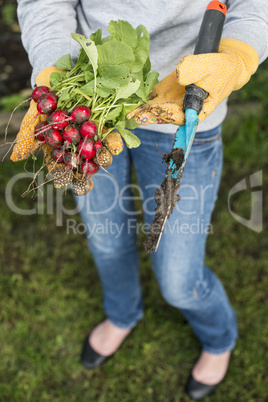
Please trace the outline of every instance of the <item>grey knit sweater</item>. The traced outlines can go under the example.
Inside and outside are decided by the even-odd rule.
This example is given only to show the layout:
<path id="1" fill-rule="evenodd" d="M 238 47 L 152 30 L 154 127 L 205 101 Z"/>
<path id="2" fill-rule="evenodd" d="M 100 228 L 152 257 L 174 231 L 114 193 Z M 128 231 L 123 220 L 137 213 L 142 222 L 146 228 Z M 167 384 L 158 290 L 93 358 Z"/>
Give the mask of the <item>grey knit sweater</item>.
<path id="1" fill-rule="evenodd" d="M 203 15 L 209 0 L 112 0 L 18 0 L 18 16 L 22 34 L 23 45 L 28 53 L 30 62 L 33 68 L 32 79 L 33 86 L 36 75 L 43 69 L 54 64 L 60 56 L 69 53 L 75 58 L 80 47 L 71 37 L 71 32 L 79 32 L 87 37 L 101 27 L 104 35 L 108 35 L 106 28 L 110 20 L 125 19 L 135 27 L 142 24 L 148 29 L 151 39 L 150 55 L 152 64 L 152 69 L 160 73 L 160 79 L 172 72 L 182 57 L 193 52 L 195 43 Z M 222 38 L 231 38 L 243 41 L 254 47 L 259 56 L 261 63 L 268 55 L 268 13 L 267 0 L 222 0 L 228 7 L 227 17 Z M 224 100 L 204 122 L 200 124 L 198 130 L 202 131 L 213 128 L 223 121 L 227 110 L 227 100 Z M 176 129 L 173 125 L 151 125 L 146 128 L 170 133 L 174 133 Z"/>

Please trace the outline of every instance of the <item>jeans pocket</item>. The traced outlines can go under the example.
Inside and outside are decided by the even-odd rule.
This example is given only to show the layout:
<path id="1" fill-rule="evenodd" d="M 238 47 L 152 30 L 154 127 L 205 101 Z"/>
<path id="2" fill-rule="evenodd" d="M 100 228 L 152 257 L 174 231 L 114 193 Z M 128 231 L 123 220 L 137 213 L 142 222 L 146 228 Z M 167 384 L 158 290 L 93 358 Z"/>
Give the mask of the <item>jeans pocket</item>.
<path id="1" fill-rule="evenodd" d="M 217 127 L 216 129 L 210 130 L 206 132 L 197 133 L 192 147 L 189 154 L 189 157 L 186 163 L 186 169 L 193 174 L 201 174 L 205 181 L 205 177 L 214 176 L 217 172 L 221 171 L 222 159 L 222 146 L 221 131 L 221 127 Z"/>
<path id="2" fill-rule="evenodd" d="M 221 125 L 213 129 L 203 132 L 198 132 L 196 134 L 190 154 L 194 155 L 197 162 L 198 159 L 202 164 L 207 165 L 214 165 L 219 163 L 222 148 L 221 129 Z"/>
<path id="3" fill-rule="evenodd" d="M 220 140 L 221 138 L 220 132 L 219 134 L 210 137 L 204 138 L 195 138 L 193 144 L 193 146 L 202 146 L 211 144 Z"/>
<path id="4" fill-rule="evenodd" d="M 214 129 L 202 132 L 197 132 L 194 139 L 193 144 L 193 146 L 199 147 L 204 146 L 210 145 L 221 141 L 221 125 L 218 126 L 214 128 Z"/>

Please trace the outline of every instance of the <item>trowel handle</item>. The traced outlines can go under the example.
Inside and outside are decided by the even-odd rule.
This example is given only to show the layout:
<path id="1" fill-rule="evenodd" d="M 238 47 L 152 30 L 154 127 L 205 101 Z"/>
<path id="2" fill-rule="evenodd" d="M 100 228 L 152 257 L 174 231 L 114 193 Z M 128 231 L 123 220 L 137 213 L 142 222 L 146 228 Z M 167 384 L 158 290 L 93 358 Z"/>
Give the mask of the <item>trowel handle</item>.
<path id="1" fill-rule="evenodd" d="M 226 5 L 225 5 L 218 1 L 211 1 L 208 6 L 204 14 L 194 51 L 195 55 L 199 54 L 210 53 L 217 53 L 218 51 L 219 45 L 221 38 L 224 23 L 227 9 Z"/>
<path id="2" fill-rule="evenodd" d="M 211 1 L 208 6 L 204 14 L 194 51 L 195 55 L 199 54 L 210 53 L 217 53 L 222 33 L 227 9 L 226 5 L 225 5 L 218 1 Z M 184 110 L 189 109 L 193 109 L 199 114 L 202 109 L 204 100 L 206 99 L 209 93 L 202 89 L 192 84 L 187 86 L 186 87 L 186 93 L 184 101 Z"/>

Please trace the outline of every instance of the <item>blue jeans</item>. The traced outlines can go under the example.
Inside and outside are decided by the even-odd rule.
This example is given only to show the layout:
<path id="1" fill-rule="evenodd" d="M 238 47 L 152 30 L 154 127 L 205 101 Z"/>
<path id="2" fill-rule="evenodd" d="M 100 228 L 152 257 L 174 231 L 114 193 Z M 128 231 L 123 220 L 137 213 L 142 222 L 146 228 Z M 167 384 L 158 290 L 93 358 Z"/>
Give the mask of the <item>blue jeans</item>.
<path id="1" fill-rule="evenodd" d="M 151 255 L 153 268 L 163 298 L 171 305 L 179 308 L 186 318 L 202 345 L 203 350 L 215 354 L 222 353 L 234 347 L 237 336 L 237 330 L 235 314 L 231 306 L 221 283 L 214 273 L 204 264 L 206 237 L 213 229 L 210 223 L 220 181 L 222 166 L 221 126 L 214 129 L 197 134 L 184 170 L 179 193 L 181 198 L 166 225 L 158 250 Z M 137 244 L 137 234 L 139 230 L 147 231 L 154 217 L 155 203 L 153 199 L 155 189 L 159 187 L 165 175 L 166 165 L 162 163 L 162 158 L 159 149 L 163 153 L 170 152 L 174 139 L 172 135 L 139 129 L 134 132 L 141 140 L 141 146 L 136 149 L 125 149 L 119 156 L 115 157 L 113 163 L 108 169 L 118 182 L 118 187 L 113 177 L 102 171 L 97 174 L 94 181 L 94 187 L 90 194 L 76 198 L 81 217 L 86 227 L 89 246 L 99 272 L 103 293 L 105 313 L 112 323 L 121 328 L 133 327 L 143 317 L 143 307 L 139 276 L 139 262 Z M 134 165 L 139 185 L 131 184 L 132 164 Z M 142 200 L 143 211 L 134 208 L 135 197 Z M 145 223 L 137 222 L 137 217 L 142 214 Z"/>

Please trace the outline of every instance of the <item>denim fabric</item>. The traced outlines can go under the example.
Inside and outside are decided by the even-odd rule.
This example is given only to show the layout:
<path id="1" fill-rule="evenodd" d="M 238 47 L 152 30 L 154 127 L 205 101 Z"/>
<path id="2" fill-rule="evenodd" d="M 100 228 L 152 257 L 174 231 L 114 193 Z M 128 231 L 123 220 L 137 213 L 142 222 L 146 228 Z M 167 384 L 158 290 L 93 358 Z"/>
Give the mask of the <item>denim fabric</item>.
<path id="1" fill-rule="evenodd" d="M 237 337 L 236 318 L 222 285 L 216 276 L 204 263 L 206 239 L 208 233 L 214 232 L 210 223 L 220 181 L 222 166 L 222 153 L 221 126 L 212 130 L 197 133 L 183 175 L 179 192 L 181 198 L 166 225 L 158 250 L 151 255 L 153 268 L 163 298 L 171 305 L 179 308 L 186 318 L 202 345 L 203 350 L 217 354 L 233 348 Z M 165 167 L 160 153 L 170 152 L 174 139 L 173 135 L 136 129 L 135 133 L 141 140 L 141 146 L 136 149 L 126 149 L 116 158 L 108 171 L 117 179 L 119 189 L 114 178 L 103 171 L 98 173 L 94 181 L 94 187 L 90 194 L 76 198 L 81 217 L 86 227 L 89 246 L 94 258 L 99 274 L 102 286 L 105 312 L 111 322 L 121 328 L 133 327 L 143 317 L 143 307 L 141 290 L 139 280 L 139 262 L 136 238 L 139 230 L 146 231 L 154 217 L 155 203 L 153 199 L 155 189 L 159 187 L 165 175 Z M 131 166 L 134 165 L 139 185 L 131 184 L 132 173 Z M 143 211 L 134 207 L 136 198 L 142 199 Z M 144 224 L 137 223 L 137 216 L 143 214 Z"/>

